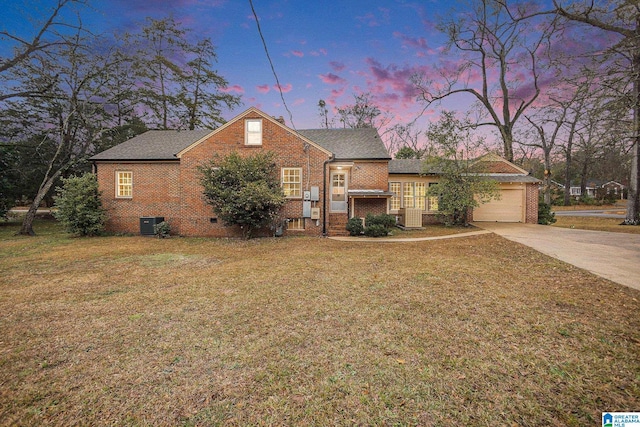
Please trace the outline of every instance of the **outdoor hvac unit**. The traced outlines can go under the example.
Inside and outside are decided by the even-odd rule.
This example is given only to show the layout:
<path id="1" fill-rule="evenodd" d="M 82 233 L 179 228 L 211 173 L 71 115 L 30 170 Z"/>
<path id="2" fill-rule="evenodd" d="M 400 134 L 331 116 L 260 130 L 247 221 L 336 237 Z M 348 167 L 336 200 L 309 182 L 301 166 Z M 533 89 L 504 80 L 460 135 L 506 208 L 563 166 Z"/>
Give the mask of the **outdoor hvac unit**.
<path id="1" fill-rule="evenodd" d="M 154 226 L 164 221 L 164 217 L 140 217 L 140 235 L 154 235 L 155 233 Z"/>
<path id="2" fill-rule="evenodd" d="M 403 226 L 409 228 L 418 228 L 422 227 L 422 210 L 418 208 L 401 208 L 399 211 L 400 220 L 399 223 Z"/>

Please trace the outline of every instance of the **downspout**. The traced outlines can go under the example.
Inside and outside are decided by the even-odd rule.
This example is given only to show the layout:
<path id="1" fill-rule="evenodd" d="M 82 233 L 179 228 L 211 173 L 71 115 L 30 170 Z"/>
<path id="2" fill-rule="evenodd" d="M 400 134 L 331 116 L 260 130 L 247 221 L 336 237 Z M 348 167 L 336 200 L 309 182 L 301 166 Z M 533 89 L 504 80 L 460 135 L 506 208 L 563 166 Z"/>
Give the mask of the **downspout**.
<path id="1" fill-rule="evenodd" d="M 327 237 L 327 228 L 326 230 L 327 223 L 327 219 L 326 215 L 327 209 L 326 210 L 327 200 L 327 182 L 326 178 L 327 174 L 327 167 L 328 163 L 333 162 L 335 158 L 334 154 L 332 153 L 329 159 L 325 160 L 323 163 L 323 215 L 322 213 L 323 219 L 323 228 L 322 233 L 323 237 Z"/>

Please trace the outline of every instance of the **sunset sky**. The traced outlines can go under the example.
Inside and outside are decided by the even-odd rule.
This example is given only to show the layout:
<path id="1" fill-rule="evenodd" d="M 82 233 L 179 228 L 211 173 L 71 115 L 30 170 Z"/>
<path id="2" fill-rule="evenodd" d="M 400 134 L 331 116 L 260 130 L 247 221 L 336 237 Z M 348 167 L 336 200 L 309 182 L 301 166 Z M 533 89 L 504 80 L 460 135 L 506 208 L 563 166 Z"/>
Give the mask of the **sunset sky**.
<path id="1" fill-rule="evenodd" d="M 456 57 L 442 55 L 447 40 L 436 28 L 439 18 L 456 12 L 453 8 L 457 3 L 444 0 L 355 0 L 333 1 L 279 0 L 252 0 L 287 104 L 292 114 L 294 127 L 302 129 L 320 127 L 317 102 L 323 98 L 331 108 L 352 103 L 354 94 L 370 92 L 381 110 L 394 118 L 390 125 L 413 121 L 424 108 L 424 104 L 416 101 L 416 93 L 410 79 L 417 72 L 433 74 L 434 67 L 455 63 Z M 249 0 L 91 0 L 89 6 L 78 9 L 84 26 L 97 34 L 133 32 L 144 25 L 145 17 L 160 18 L 171 16 L 198 35 L 210 37 L 217 48 L 219 73 L 229 81 L 228 92 L 242 97 L 243 105 L 223 115 L 227 120 L 253 105 L 274 116 L 284 116 L 288 125 L 293 125 L 283 105 L 259 35 Z M 54 0 L 38 0 L 26 2 L 9 2 L 0 11 L 1 27 L 23 34 L 33 34 L 38 22 L 54 4 Z M 466 110 L 472 100 L 463 94 L 447 100 L 440 108 Z M 438 109 L 431 108 L 425 112 L 419 122 L 424 130 L 427 122 L 438 117 Z M 66 10 L 65 19 L 74 21 L 72 10 Z M 2 46 L 2 55 L 7 55 L 6 46 Z"/>

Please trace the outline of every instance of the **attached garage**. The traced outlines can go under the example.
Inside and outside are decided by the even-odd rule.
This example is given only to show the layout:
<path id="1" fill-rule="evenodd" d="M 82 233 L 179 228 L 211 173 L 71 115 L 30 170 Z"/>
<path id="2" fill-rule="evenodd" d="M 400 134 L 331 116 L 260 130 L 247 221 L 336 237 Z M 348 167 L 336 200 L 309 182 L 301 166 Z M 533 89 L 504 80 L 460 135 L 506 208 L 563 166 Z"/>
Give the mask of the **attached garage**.
<path id="1" fill-rule="evenodd" d="M 490 222 L 537 223 L 538 211 L 538 188 L 540 181 L 523 169 L 493 153 L 489 153 L 475 160 L 472 166 L 477 174 L 485 179 L 495 181 L 501 196 L 499 200 L 492 200 L 474 209 L 471 215 L 471 221 Z M 394 159 L 389 162 L 389 192 L 393 194 L 388 203 L 388 214 L 402 216 L 402 209 L 410 208 L 413 210 L 422 208 L 422 225 L 438 222 L 437 214 L 438 204 L 434 203 L 424 190 L 430 185 L 437 183 L 442 172 L 437 166 L 429 164 L 430 168 L 426 168 L 423 159 Z"/>
<path id="2" fill-rule="evenodd" d="M 526 222 L 525 211 L 526 196 L 525 185 L 520 185 L 514 186 L 502 184 L 500 188 L 501 199 L 497 200 L 492 200 L 489 202 L 481 205 L 473 210 L 473 220 L 480 222 Z"/>

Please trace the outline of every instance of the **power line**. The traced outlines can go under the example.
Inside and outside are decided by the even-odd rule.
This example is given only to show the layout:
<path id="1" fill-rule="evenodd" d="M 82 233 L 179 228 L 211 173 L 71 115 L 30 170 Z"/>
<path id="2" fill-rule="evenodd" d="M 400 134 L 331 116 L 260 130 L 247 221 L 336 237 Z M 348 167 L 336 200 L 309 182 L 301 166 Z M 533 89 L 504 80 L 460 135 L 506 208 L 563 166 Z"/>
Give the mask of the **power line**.
<path id="1" fill-rule="evenodd" d="M 292 114 L 287 105 L 282 91 L 281 85 L 276 72 L 268 50 L 267 45 L 260 26 L 259 19 L 255 10 L 253 4 L 252 0 L 249 0 L 252 12 L 254 16 L 259 34 L 263 44 L 264 49 L 272 71 L 275 78 L 278 90 L 280 94 L 281 99 L 286 110 L 288 112 L 292 128 L 297 131 L 294 124 Z"/>

